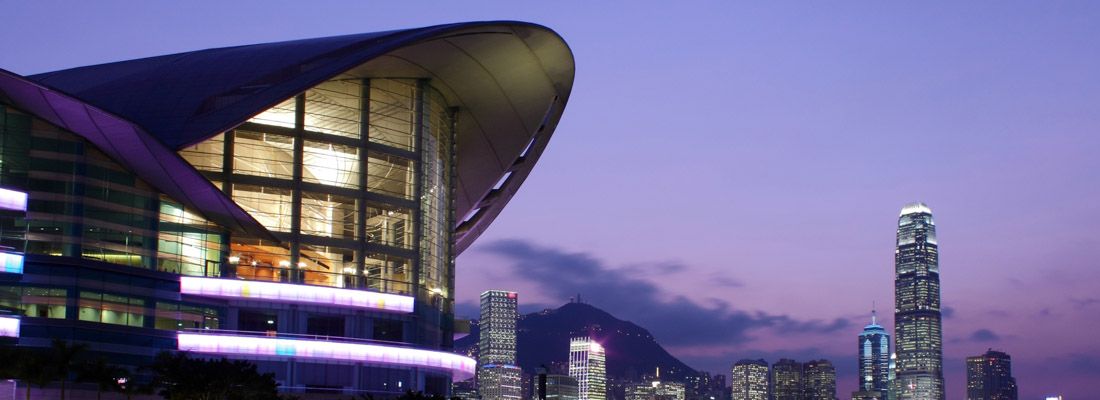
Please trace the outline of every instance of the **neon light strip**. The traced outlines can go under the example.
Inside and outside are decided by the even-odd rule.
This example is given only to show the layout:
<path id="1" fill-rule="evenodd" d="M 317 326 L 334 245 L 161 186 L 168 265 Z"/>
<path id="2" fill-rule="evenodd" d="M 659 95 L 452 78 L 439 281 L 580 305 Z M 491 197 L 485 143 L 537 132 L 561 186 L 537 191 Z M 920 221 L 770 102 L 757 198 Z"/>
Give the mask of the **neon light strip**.
<path id="1" fill-rule="evenodd" d="M 22 192 L 0 188 L 0 209 L 7 210 L 21 211 L 26 212 L 27 200 L 27 194 Z"/>
<path id="2" fill-rule="evenodd" d="M 2 252 L 0 252 L 0 273 L 9 273 L 22 274 L 24 265 L 24 256 L 21 254 Z"/>
<path id="3" fill-rule="evenodd" d="M 413 312 L 414 298 L 406 296 L 365 291 L 282 283 L 182 276 L 180 279 L 181 293 L 214 297 L 258 299 L 285 302 L 321 304 L 409 313 Z"/>
<path id="4" fill-rule="evenodd" d="M 5 337 L 13 337 L 18 338 L 20 335 L 20 319 L 14 317 L 0 316 L 0 336 Z"/>
<path id="5" fill-rule="evenodd" d="M 229 355 L 274 356 L 351 361 L 417 367 L 436 368 L 450 371 L 455 381 L 468 379 L 474 376 L 476 361 L 471 358 L 452 353 L 381 345 L 308 340 L 209 334 L 178 333 L 178 350 Z"/>

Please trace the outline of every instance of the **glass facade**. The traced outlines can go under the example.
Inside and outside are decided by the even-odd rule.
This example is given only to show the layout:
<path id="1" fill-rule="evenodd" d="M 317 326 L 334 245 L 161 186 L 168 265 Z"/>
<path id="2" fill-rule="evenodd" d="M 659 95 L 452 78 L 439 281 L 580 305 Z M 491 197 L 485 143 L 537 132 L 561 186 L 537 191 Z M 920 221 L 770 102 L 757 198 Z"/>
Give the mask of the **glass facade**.
<path id="1" fill-rule="evenodd" d="M 0 185 L 26 191 L 29 197 L 27 214 L 4 219 L 3 245 L 26 253 L 91 259 L 114 264 L 191 276 L 229 277 L 368 290 L 417 296 L 439 315 L 452 313 L 453 261 L 452 249 L 454 148 L 452 110 L 428 81 L 411 79 L 339 79 L 329 80 L 252 118 L 241 126 L 181 150 L 179 154 L 279 239 L 275 241 L 231 233 L 133 176 L 79 136 L 9 107 L 0 107 L 0 157 Z M 93 296 L 92 292 L 79 294 L 78 319 L 131 326 L 146 325 L 144 314 L 129 311 L 154 305 Z M 34 315 L 65 315 L 64 307 L 43 313 L 30 301 Z M 436 325 L 431 344 L 449 343 Z M 156 326 L 168 326 L 167 319 L 158 317 Z"/>
<path id="2" fill-rule="evenodd" d="M 893 388 L 896 399 L 944 400 L 944 393 L 942 362 L 942 333 L 938 255 L 938 245 L 934 220 L 930 209 L 922 203 L 915 203 L 906 206 L 899 217 L 895 263 L 895 350 L 897 355 Z"/>

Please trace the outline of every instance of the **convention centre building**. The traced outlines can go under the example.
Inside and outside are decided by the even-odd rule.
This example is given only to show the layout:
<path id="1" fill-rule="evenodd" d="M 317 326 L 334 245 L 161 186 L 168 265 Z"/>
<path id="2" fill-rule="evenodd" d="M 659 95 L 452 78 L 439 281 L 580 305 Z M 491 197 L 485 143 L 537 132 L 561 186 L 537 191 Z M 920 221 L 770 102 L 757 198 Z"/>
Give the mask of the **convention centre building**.
<path id="1" fill-rule="evenodd" d="M 25 77 L 0 69 L 0 335 L 24 347 L 48 347 L 55 338 L 88 345 L 89 351 L 121 365 L 144 365 L 162 351 L 187 351 L 194 355 L 248 360 L 272 373 L 285 391 L 385 395 L 414 391 L 447 395 L 452 381 L 473 377 L 477 361 L 451 352 L 455 330 L 455 257 L 473 243 L 512 198 L 544 150 L 564 110 L 574 79 L 573 54 L 560 36 L 546 27 L 520 22 L 472 22 L 413 29 L 211 49 L 75 68 Z"/>

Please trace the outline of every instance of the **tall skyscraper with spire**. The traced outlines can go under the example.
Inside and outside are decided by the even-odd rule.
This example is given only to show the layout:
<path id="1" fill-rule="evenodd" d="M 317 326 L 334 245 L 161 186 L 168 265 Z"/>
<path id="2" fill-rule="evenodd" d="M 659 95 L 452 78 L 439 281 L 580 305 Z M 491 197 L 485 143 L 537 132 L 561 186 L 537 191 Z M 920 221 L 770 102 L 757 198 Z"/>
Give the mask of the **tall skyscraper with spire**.
<path id="1" fill-rule="evenodd" d="M 938 256 L 938 246 L 935 227 L 931 209 L 923 203 L 911 203 L 902 208 L 899 218 L 895 257 L 895 348 L 897 356 L 893 389 L 896 400 L 944 400 L 944 382 L 942 368 L 942 326 Z"/>
<path id="2" fill-rule="evenodd" d="M 864 328 L 858 339 L 858 390 L 852 394 L 853 399 L 876 399 L 887 400 L 889 391 L 890 336 L 882 326 L 877 323 L 876 309 L 872 311 L 871 323 Z"/>

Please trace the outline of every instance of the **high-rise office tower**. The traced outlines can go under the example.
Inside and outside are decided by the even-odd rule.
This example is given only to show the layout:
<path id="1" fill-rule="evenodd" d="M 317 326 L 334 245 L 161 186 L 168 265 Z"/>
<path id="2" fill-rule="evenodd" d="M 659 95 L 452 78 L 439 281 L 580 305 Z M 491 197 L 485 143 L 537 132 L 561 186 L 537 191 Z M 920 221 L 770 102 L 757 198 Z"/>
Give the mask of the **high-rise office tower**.
<path id="1" fill-rule="evenodd" d="M 864 328 L 858 339 L 858 391 L 852 394 L 853 398 L 867 399 L 868 398 L 887 399 L 889 390 L 890 339 L 889 335 L 883 327 L 877 323 L 876 312 L 872 311 L 871 323 Z"/>
<path id="2" fill-rule="evenodd" d="M 480 297 L 480 318 L 479 323 L 480 336 L 478 344 L 479 352 L 478 360 L 480 364 L 501 364 L 514 365 L 516 361 L 516 326 L 518 318 L 518 295 L 514 292 L 494 290 L 490 290 L 482 293 Z"/>
<path id="3" fill-rule="evenodd" d="M 802 364 L 796 361 L 789 359 L 781 359 L 772 365 L 770 388 L 771 400 L 801 400 L 803 394 L 802 375 Z"/>
<path id="4" fill-rule="evenodd" d="M 835 368 L 830 361 L 822 359 L 823 360 L 812 360 L 803 364 L 802 379 L 803 393 L 802 400 L 836 400 L 836 372 Z"/>
<path id="5" fill-rule="evenodd" d="M 732 366 L 730 383 L 731 385 L 732 400 L 768 400 L 769 396 L 768 377 L 769 371 L 767 362 L 761 359 L 755 360 L 744 359 L 737 362 Z"/>
<path id="6" fill-rule="evenodd" d="M 902 209 L 899 218 L 895 257 L 895 348 L 897 356 L 893 390 L 897 400 L 944 400 L 944 383 L 942 369 L 942 334 L 938 250 L 935 227 L 931 209 L 923 203 L 910 203 Z"/>
<path id="7" fill-rule="evenodd" d="M 606 363 L 604 348 L 598 343 L 588 337 L 577 337 L 570 340 L 569 368 L 569 375 L 578 381 L 578 396 L 580 400 L 606 400 Z"/>
<path id="8" fill-rule="evenodd" d="M 479 344 L 478 392 L 483 400 L 519 400 L 522 396 L 522 370 L 516 366 L 516 327 L 518 316 L 517 307 L 518 297 L 515 292 L 492 290 L 481 293 L 480 297 Z"/>
<path id="9" fill-rule="evenodd" d="M 990 349 L 985 354 L 967 358 L 967 400 L 1017 400 L 1017 389 L 1016 382 L 1011 372 L 1011 358 L 1008 354 Z"/>

